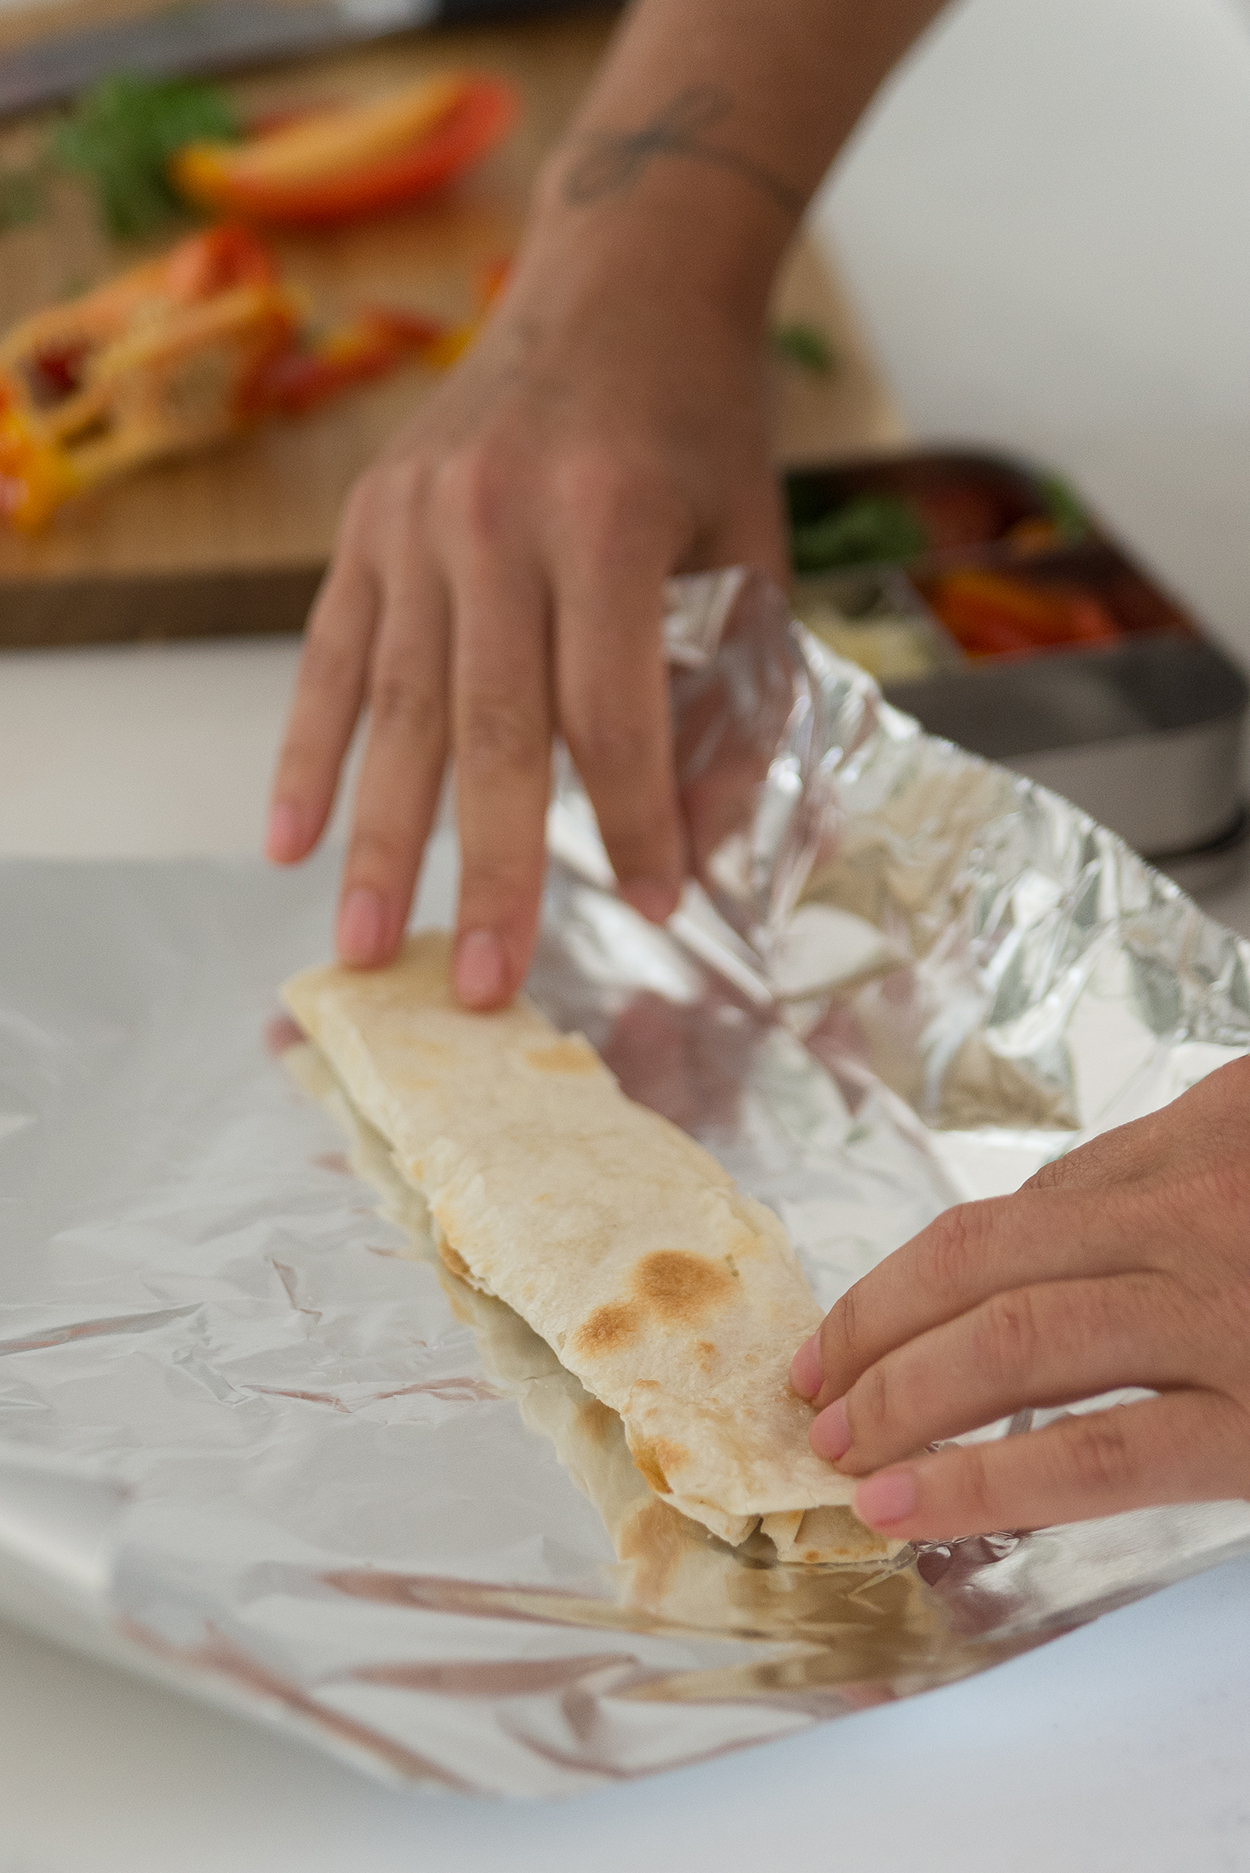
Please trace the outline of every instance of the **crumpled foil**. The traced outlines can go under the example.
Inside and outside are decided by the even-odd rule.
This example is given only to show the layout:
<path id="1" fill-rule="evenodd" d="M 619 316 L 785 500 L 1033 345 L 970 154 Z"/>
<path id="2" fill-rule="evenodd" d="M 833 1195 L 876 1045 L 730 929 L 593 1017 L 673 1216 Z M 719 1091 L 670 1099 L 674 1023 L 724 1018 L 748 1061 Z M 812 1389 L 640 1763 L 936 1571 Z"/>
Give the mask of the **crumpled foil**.
<path id="1" fill-rule="evenodd" d="M 290 876 L 247 862 L 12 863 L 0 868 L 0 1610 L 70 1643 L 298 1733 L 380 1775 L 492 1795 L 555 1795 L 692 1761 L 966 1676 L 1250 1545 L 1250 1504 L 1197 1505 L 929 1548 L 863 1567 L 787 1567 L 761 1537 L 733 1551 L 653 1498 L 629 1462 L 619 1427 L 507 1308 L 458 1286 L 429 1260 L 421 1222 L 378 1146 L 277 1017 L 276 984 L 326 951 L 336 864 L 327 857 Z M 691 1131 L 786 1222 L 823 1305 L 953 1201 L 1005 1191 L 1085 1137 L 1153 1109 L 1250 1044 L 1250 950 L 1084 815 L 1040 788 L 924 735 L 857 672 L 791 626 L 780 597 L 759 578 L 732 572 L 674 584 L 669 625 L 678 761 L 701 877 L 666 930 L 650 928 L 616 899 L 586 799 L 565 767 L 551 811 L 552 872 L 531 992 L 557 1023 L 586 1031 L 631 1092 Z M 420 920 L 450 918 L 455 852 L 443 832 L 427 864 Z M 1042 1414 L 1022 1413 L 980 1435 L 1022 1434 Z"/>

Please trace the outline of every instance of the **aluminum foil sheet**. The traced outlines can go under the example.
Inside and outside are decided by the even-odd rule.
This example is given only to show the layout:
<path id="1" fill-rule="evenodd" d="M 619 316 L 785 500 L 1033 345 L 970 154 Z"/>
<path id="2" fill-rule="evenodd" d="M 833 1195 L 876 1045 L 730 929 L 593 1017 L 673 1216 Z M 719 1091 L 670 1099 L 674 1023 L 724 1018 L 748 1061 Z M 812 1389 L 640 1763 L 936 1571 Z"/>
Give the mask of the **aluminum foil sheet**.
<path id="1" fill-rule="evenodd" d="M 479 1794 L 551 1796 L 688 1762 L 964 1677 L 1250 1545 L 1250 1504 L 1201 1505 L 906 1552 L 887 1566 L 785 1567 L 762 1537 L 732 1551 L 652 1496 L 629 1461 L 619 1427 L 508 1309 L 456 1285 L 430 1261 L 421 1212 L 389 1176 L 386 1156 L 278 1016 L 276 984 L 326 951 L 336 867 L 332 856 L 288 876 L 246 862 L 13 863 L 0 868 L 0 1610 L 71 1643 L 290 1729 L 380 1775 Z M 952 1201 L 1006 1190 L 1084 1137 L 1155 1107 L 1250 1044 L 1250 950 L 1070 805 L 923 733 L 882 703 L 871 682 L 792 628 L 778 595 L 756 578 L 729 573 L 677 586 L 669 626 L 678 755 L 704 879 L 661 932 L 617 902 L 584 797 L 565 771 L 551 812 L 552 873 L 532 994 L 559 1023 L 588 1033 L 630 1090 L 697 1136 L 786 1221 L 823 1305 Z M 448 920 L 455 851 L 443 832 L 427 864 L 418 920 Z M 1027 1433 L 1028 1412 L 982 1435 Z"/>

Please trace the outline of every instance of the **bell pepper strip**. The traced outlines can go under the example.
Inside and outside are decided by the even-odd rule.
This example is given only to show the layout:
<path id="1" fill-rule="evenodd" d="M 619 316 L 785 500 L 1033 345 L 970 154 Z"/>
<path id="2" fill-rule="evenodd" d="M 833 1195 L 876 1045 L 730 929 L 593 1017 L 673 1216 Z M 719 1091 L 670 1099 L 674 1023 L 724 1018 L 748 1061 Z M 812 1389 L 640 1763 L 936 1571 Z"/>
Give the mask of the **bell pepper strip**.
<path id="1" fill-rule="evenodd" d="M 494 257 L 479 269 L 477 287 L 479 309 L 484 313 L 501 293 L 511 277 L 513 262 L 511 255 Z"/>
<path id="2" fill-rule="evenodd" d="M 363 309 L 354 320 L 325 334 L 303 349 L 289 350 L 274 358 L 256 377 L 252 390 L 254 409 L 299 414 L 348 388 L 386 373 L 407 357 L 441 368 L 454 360 L 455 348 L 464 348 L 469 328 L 448 328 L 436 321 L 379 308 Z"/>
<path id="3" fill-rule="evenodd" d="M 409 358 L 443 369 L 473 340 L 482 314 L 459 326 L 405 312 L 373 307 L 319 336 L 309 331 L 305 303 L 281 281 L 272 255 L 255 234 L 223 226 L 184 240 L 161 259 L 133 269 L 78 299 L 30 316 L 0 338 L 0 522 L 34 532 L 70 497 L 140 464 L 206 447 L 271 415 L 298 413 Z"/>
<path id="4" fill-rule="evenodd" d="M 256 379 L 252 393 L 259 409 L 299 414 L 342 390 L 385 373 L 408 357 L 435 371 L 450 368 L 472 343 L 488 310 L 506 282 L 512 262 L 499 257 L 481 268 L 477 282 L 475 316 L 463 324 L 449 325 L 424 316 L 381 307 L 363 307 L 353 320 L 309 341 L 303 349 L 289 351 L 274 359 Z"/>
<path id="5" fill-rule="evenodd" d="M 8 388 L 0 382 L 0 525 L 7 522 L 20 530 L 33 533 L 43 527 L 56 509 L 79 490 L 80 484 L 65 453 L 37 434 L 12 405 Z"/>
<path id="6" fill-rule="evenodd" d="M 1055 648 L 1120 641 L 1124 634 L 1096 595 L 1077 586 L 1033 584 L 989 570 L 971 568 L 950 571 L 918 582 L 929 603 L 948 632 L 970 657 L 1019 656 Z"/>
<path id="7" fill-rule="evenodd" d="M 500 79 L 468 75 L 453 75 L 424 81 L 389 97 L 312 112 L 241 142 L 202 141 L 189 144 L 172 157 L 168 172 L 173 186 L 190 203 L 219 214 L 268 225 L 312 226 L 366 216 L 419 198 L 453 179 L 495 147 L 511 129 L 519 112 L 516 92 Z"/>
<path id="8" fill-rule="evenodd" d="M 1030 516 L 1013 524 L 1003 536 L 1003 543 L 1015 553 L 1025 558 L 1051 552 L 1066 544 L 1065 537 L 1055 522 L 1048 517 Z"/>
<path id="9" fill-rule="evenodd" d="M 0 516 L 22 529 L 37 529 L 66 498 L 140 461 L 204 445 L 238 427 L 249 381 L 271 358 L 292 345 L 303 321 L 300 304 L 280 283 L 271 254 L 245 230 L 221 228 L 185 240 L 163 258 L 137 267 L 81 297 L 23 319 L 0 340 Z"/>

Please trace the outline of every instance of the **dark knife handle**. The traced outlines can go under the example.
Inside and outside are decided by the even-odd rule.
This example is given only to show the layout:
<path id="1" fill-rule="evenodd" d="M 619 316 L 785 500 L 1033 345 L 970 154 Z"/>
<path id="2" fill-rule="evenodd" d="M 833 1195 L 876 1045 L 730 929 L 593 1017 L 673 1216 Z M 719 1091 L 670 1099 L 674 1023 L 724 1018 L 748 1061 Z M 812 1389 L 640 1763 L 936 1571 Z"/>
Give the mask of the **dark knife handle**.
<path id="1" fill-rule="evenodd" d="M 283 4 L 281 0 L 193 0 L 139 17 L 36 39 L 0 58 L 0 119 L 71 98 L 106 74 L 122 71 L 154 77 L 213 74 L 306 55 L 430 25 L 458 25 L 591 9 L 596 0 L 372 0 L 372 4 L 340 4 L 338 0 L 306 0 L 300 5 Z"/>

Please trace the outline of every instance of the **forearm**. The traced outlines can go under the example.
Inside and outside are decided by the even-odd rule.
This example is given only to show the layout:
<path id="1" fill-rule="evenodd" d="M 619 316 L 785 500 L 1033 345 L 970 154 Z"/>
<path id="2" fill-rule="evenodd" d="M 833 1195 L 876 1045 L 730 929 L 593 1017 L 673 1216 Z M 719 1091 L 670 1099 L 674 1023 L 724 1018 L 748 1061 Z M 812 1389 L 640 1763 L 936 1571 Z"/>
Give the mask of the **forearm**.
<path id="1" fill-rule="evenodd" d="M 637 0 L 624 17 L 603 67 L 572 127 L 546 166 L 522 263 L 550 277 L 555 255 L 575 256 L 579 272 L 605 261 L 642 283 L 680 281 L 682 289 L 716 297 L 750 320 L 761 321 L 773 272 L 809 197 L 886 74 L 941 7 L 942 0 Z"/>

